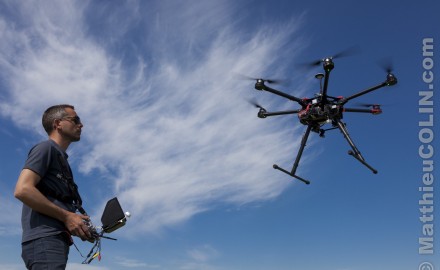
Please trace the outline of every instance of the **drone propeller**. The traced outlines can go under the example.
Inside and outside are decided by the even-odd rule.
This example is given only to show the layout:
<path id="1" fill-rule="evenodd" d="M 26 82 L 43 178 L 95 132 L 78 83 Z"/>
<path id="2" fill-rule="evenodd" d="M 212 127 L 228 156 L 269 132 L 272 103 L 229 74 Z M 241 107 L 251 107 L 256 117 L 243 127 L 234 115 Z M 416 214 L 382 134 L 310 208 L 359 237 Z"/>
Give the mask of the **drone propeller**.
<path id="1" fill-rule="evenodd" d="M 332 59 L 346 57 L 356 55 L 360 53 L 361 51 L 360 47 L 358 45 L 354 45 L 336 54 L 331 57 Z"/>
<path id="2" fill-rule="evenodd" d="M 260 104 L 259 105 L 255 99 L 248 99 L 248 103 L 249 103 L 257 108 L 262 109 L 264 109 Z"/>
<path id="3" fill-rule="evenodd" d="M 387 58 L 385 58 L 379 61 L 379 65 L 387 74 L 391 74 L 394 68 L 393 67 L 393 62 L 391 58 L 389 57 Z"/>
<path id="4" fill-rule="evenodd" d="M 393 73 L 393 67 L 392 60 L 389 56 L 388 58 L 385 58 L 378 62 L 378 63 L 386 72 L 387 73 L 386 82 L 385 82 L 387 86 L 391 86 L 397 84 L 398 80 L 397 79 Z"/>
<path id="5" fill-rule="evenodd" d="M 351 46 L 337 53 L 332 56 L 306 63 L 301 64 L 301 66 L 308 67 L 313 67 L 318 66 L 327 59 L 331 59 L 340 58 L 351 56 L 360 53 L 360 47 L 358 46 Z"/>
<path id="6" fill-rule="evenodd" d="M 273 84 L 282 84 L 286 82 L 286 80 L 276 79 L 270 79 L 256 78 L 241 74 L 236 74 L 236 76 L 238 79 L 245 80 L 249 80 L 256 81 L 261 80 L 266 83 Z"/>

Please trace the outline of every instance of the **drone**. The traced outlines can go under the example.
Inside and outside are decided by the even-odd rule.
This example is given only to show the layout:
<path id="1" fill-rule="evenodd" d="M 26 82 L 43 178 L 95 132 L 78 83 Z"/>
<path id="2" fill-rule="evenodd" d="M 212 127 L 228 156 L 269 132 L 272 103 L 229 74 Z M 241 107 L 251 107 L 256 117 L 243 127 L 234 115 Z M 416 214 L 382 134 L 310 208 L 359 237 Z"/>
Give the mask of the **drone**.
<path id="1" fill-rule="evenodd" d="M 332 57 L 328 57 L 310 63 L 311 66 L 318 66 L 322 64 L 324 73 L 317 73 L 314 77 L 320 81 L 320 92 L 316 94 L 313 98 L 299 98 L 267 86 L 266 84 L 276 83 L 276 80 L 259 79 L 253 78 L 251 80 L 256 80 L 255 89 L 259 91 L 266 91 L 294 102 L 298 103 L 301 107 L 300 109 L 283 111 L 269 112 L 259 104 L 253 101 L 253 105 L 259 109 L 257 116 L 260 118 L 266 118 L 270 116 L 297 114 L 300 122 L 307 127 L 301 141 L 300 147 L 292 168 L 290 171 L 282 168 L 276 164 L 272 165 L 274 169 L 278 170 L 309 185 L 310 181 L 298 176 L 296 172 L 302 155 L 311 131 L 319 134 L 320 137 L 324 137 L 326 131 L 337 129 L 341 131 L 351 148 L 348 153 L 374 173 L 379 172 L 367 163 L 354 143 L 349 134 L 345 124 L 342 120 L 344 112 L 359 113 L 369 113 L 377 115 L 382 113 L 381 104 L 363 104 L 368 109 L 362 108 L 346 108 L 345 106 L 349 101 L 386 86 L 392 86 L 397 84 L 397 79 L 391 71 L 390 67 L 386 68 L 387 73 L 385 81 L 381 83 L 347 97 L 338 96 L 338 97 L 331 96 L 327 94 L 330 75 L 335 66 L 333 59 L 344 55 L 340 53 Z M 324 129 L 323 126 L 327 124 L 331 124 L 331 128 Z"/>

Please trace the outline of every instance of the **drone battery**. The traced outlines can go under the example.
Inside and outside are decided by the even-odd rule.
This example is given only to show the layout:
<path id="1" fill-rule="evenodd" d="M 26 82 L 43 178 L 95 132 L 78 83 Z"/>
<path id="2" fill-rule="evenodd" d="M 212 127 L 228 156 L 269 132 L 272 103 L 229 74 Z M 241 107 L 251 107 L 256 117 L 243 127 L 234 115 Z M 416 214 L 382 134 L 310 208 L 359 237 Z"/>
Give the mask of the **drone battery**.
<path id="1" fill-rule="evenodd" d="M 114 198 L 109 200 L 106 205 L 103 214 L 101 218 L 102 226 L 103 231 L 107 233 L 113 232 L 114 231 L 125 225 L 126 221 L 126 218 L 117 198 L 116 197 Z"/>

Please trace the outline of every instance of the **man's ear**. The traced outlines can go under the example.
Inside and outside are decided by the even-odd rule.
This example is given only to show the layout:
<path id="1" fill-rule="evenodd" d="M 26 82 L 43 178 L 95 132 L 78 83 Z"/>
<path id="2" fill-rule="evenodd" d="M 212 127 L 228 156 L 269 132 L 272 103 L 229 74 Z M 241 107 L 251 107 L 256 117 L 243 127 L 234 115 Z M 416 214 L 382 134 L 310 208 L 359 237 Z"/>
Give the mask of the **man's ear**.
<path id="1" fill-rule="evenodd" d="M 59 125 L 61 121 L 60 119 L 55 119 L 53 122 L 53 130 L 57 130 L 57 128 Z"/>

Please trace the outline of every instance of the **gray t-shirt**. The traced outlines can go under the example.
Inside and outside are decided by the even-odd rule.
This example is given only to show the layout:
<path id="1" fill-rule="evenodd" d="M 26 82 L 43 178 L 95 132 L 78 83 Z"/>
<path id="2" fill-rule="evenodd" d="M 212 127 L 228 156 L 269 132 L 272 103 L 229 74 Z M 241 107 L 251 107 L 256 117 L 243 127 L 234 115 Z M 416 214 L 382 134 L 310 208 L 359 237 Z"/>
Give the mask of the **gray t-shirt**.
<path id="1" fill-rule="evenodd" d="M 58 178 L 57 175 L 62 174 L 67 172 L 71 174 L 70 168 L 67 161 L 68 156 L 53 140 L 48 140 L 38 144 L 31 149 L 23 169 L 29 169 L 38 174 L 42 178 L 36 187 L 51 201 L 58 206 L 71 212 L 75 212 L 75 208 L 72 203 L 69 203 L 65 200 L 55 199 L 55 194 L 67 196 L 72 195 L 65 181 Z M 60 234 L 67 231 L 64 224 L 60 221 L 35 211 L 23 203 L 22 214 L 22 226 L 23 232 L 22 239 L 22 243 L 43 237 Z M 47 190 L 54 190 L 57 192 L 48 194 Z"/>

